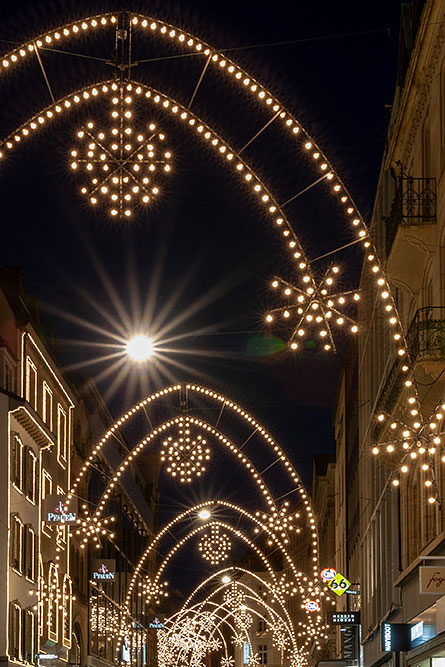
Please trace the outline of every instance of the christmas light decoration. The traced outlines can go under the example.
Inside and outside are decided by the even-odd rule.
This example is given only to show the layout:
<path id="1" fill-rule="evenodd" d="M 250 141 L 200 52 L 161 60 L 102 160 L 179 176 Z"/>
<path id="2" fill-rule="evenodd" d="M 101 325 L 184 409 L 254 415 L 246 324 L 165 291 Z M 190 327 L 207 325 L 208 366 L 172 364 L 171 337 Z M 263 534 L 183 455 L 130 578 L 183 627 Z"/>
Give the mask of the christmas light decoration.
<path id="1" fill-rule="evenodd" d="M 194 422 L 190 419 L 181 417 L 178 421 L 178 436 L 169 436 L 163 441 L 161 451 L 161 461 L 167 463 L 166 471 L 173 477 L 177 477 L 181 483 L 191 482 L 194 477 L 198 477 L 207 470 L 205 463 L 210 460 L 210 449 L 206 447 L 207 441 L 201 434 L 194 436 L 192 430 Z"/>
<path id="2" fill-rule="evenodd" d="M 70 153 L 71 167 L 74 172 L 82 171 L 90 180 L 82 186 L 81 191 L 94 206 L 104 200 L 108 203 L 111 217 L 130 218 L 136 205 L 149 204 L 159 193 L 159 175 L 171 172 L 171 151 L 163 146 L 165 135 L 157 130 L 155 123 L 151 122 L 135 129 L 133 85 L 115 82 L 110 87 L 107 93 L 111 100 L 112 109 L 110 122 L 104 122 L 104 128 L 98 128 L 95 122 L 90 121 L 77 132 L 78 144 Z"/>
<path id="3" fill-rule="evenodd" d="M 331 266 L 326 272 L 322 279 L 317 283 L 309 272 L 302 276 L 302 288 L 279 277 L 272 282 L 273 289 L 282 289 L 282 297 L 286 301 L 285 305 L 273 309 L 266 315 L 266 322 L 272 324 L 278 314 L 291 324 L 292 332 L 288 339 L 290 347 L 294 350 L 298 349 L 300 342 L 307 338 L 318 341 L 325 351 L 335 350 L 335 345 L 333 333 L 333 325 L 340 327 L 346 324 L 352 333 L 357 333 L 358 326 L 351 316 L 345 313 L 344 308 L 359 300 L 359 295 L 356 291 L 338 292 L 332 292 L 334 277 L 340 272 L 338 266 Z M 307 269 L 307 261 L 301 261 L 298 267 L 302 270 Z"/>
<path id="4" fill-rule="evenodd" d="M 209 532 L 202 537 L 198 545 L 198 548 L 203 558 L 209 561 L 213 566 L 227 559 L 230 552 L 231 546 L 230 540 L 226 534 L 220 532 L 219 526 L 211 524 L 209 528 Z"/>

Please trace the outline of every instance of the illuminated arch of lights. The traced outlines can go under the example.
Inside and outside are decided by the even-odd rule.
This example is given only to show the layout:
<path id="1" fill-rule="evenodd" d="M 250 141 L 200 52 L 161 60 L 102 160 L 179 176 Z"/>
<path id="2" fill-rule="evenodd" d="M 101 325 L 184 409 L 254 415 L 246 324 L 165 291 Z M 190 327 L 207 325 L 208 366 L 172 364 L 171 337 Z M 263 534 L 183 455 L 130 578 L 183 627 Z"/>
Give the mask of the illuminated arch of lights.
<path id="1" fill-rule="evenodd" d="M 281 462 L 299 494 L 302 505 L 310 527 L 313 558 L 313 569 L 315 578 L 318 572 L 318 537 L 315 520 L 310 500 L 295 469 L 283 451 L 264 428 L 250 414 L 235 403 L 219 393 L 195 384 L 186 384 L 185 387 L 189 392 L 204 396 L 221 407 L 229 410 L 250 426 L 257 435 L 261 438 L 274 455 L 277 461 Z M 181 391 L 182 385 L 176 384 L 154 393 L 140 402 L 121 416 L 111 428 L 105 434 L 97 444 L 82 467 L 67 497 L 68 503 L 75 495 L 76 489 L 95 459 L 106 443 L 122 426 L 152 403 L 164 397 Z M 271 513 L 277 512 L 274 502 L 270 495 L 266 486 L 259 477 L 255 478 L 258 486 L 263 493 Z M 133 451 L 127 456 L 128 465 L 144 446 L 139 443 L 137 451 Z M 237 455 L 241 463 L 251 466 L 248 470 L 254 469 L 241 451 Z M 105 495 L 99 504 L 97 514 L 100 515 L 107 499 Z M 254 475 L 259 473 L 253 472 Z"/>
<path id="2" fill-rule="evenodd" d="M 318 329 L 325 351 L 335 347 L 331 325 L 350 324 L 350 330 L 356 334 L 357 327 L 343 309 L 348 307 L 358 296 L 356 292 L 330 292 L 339 267 L 331 267 L 328 277 L 317 283 L 308 260 L 290 222 L 275 198 L 262 180 L 250 167 L 244 159 L 207 124 L 189 110 L 170 97 L 136 81 L 127 81 L 124 86 L 126 96 L 140 98 L 172 116 L 196 132 L 198 137 L 215 150 L 216 155 L 231 167 L 271 218 L 285 240 L 300 274 L 301 287 L 291 287 L 287 282 L 283 292 L 286 299 L 292 294 L 296 295 L 296 306 L 294 312 L 288 304 L 275 310 L 282 312 L 285 321 L 293 312 L 298 318 L 289 341 L 291 349 L 297 350 L 298 343 L 308 330 Z M 96 148 L 99 156 L 96 161 L 102 164 L 101 169 L 106 169 L 106 184 L 99 177 L 92 186 L 105 196 L 119 198 L 115 188 L 125 189 L 124 199 L 121 203 L 125 215 L 131 217 L 131 198 L 139 195 L 145 186 L 135 168 L 139 169 L 138 156 L 145 157 L 129 143 L 130 155 L 119 161 L 115 159 L 115 169 L 109 150 L 97 146 L 101 139 L 91 136 L 94 140 L 89 145 L 91 155 L 85 165 L 93 170 Z M 117 94 L 123 84 L 112 79 L 105 82 L 93 84 L 68 95 L 42 110 L 11 133 L 1 145 L 6 153 L 10 152 L 24 140 L 66 111 L 105 95 L 118 100 Z M 93 205 L 97 205 L 99 194 L 95 190 L 90 199 Z M 72 158 L 71 166 L 78 169 L 77 150 Z M 116 179 L 116 185 L 107 183 L 110 178 Z M 123 169 L 126 175 L 127 183 L 122 182 Z M 120 210 L 116 205 L 113 215 L 117 215 Z M 273 319 L 273 314 L 268 314 L 266 321 Z M 84 187 L 84 195 L 92 190 Z M 325 178 L 334 176 L 328 171 Z M 279 281 L 275 280 L 272 285 L 277 286 Z M 80 129 L 79 133 L 83 136 L 85 131 Z M 302 328 L 302 317 L 306 328 Z M 120 147 L 116 141 L 116 151 Z M 4 153 L 0 150 L 0 159 Z"/>
<path id="3" fill-rule="evenodd" d="M 302 602 L 301 607 L 307 618 L 308 629 L 307 634 L 311 641 L 323 632 L 323 621 L 320 615 L 315 617 L 305 609 L 305 602 L 313 598 L 319 601 L 324 597 L 327 604 L 331 601 L 319 583 L 302 573 L 297 571 L 294 563 L 284 546 L 276 535 L 269 531 L 268 527 L 251 514 L 242 508 L 225 501 L 215 501 L 211 503 L 202 503 L 185 511 L 173 519 L 155 536 L 141 557 L 134 571 L 127 593 L 124 606 L 128 606 L 137 581 L 142 576 L 142 568 L 148 557 L 153 551 L 158 552 L 161 539 L 167 534 L 172 535 L 172 530 L 174 526 L 192 515 L 196 516 L 201 508 L 211 508 L 213 512 L 219 507 L 232 509 L 249 519 L 252 523 L 261 526 L 269 535 L 274 545 L 281 551 L 287 568 L 292 576 L 285 576 L 280 580 L 270 566 L 262 553 L 251 542 L 246 536 L 229 524 L 215 523 L 233 532 L 236 536 L 254 549 L 265 564 L 273 584 L 266 584 L 271 594 L 284 609 L 284 601 L 294 595 L 301 594 Z M 160 565 L 154 578 L 150 580 L 149 586 L 154 585 L 156 593 L 159 586 L 161 575 L 171 559 L 187 541 L 206 529 L 209 524 L 205 524 L 192 530 L 174 545 Z M 216 575 L 212 575 L 198 586 L 194 592 L 183 605 L 188 605 L 194 595 Z M 244 572 L 249 572 L 241 568 L 228 568 L 218 571 L 218 575 L 235 569 Z M 143 590 L 147 600 L 152 594 L 148 587 L 142 584 Z"/>
<path id="4" fill-rule="evenodd" d="M 320 165 L 321 174 L 332 174 L 333 192 L 339 196 L 347 215 L 358 232 L 367 253 L 366 260 L 369 264 L 371 275 L 377 283 L 377 287 L 396 347 L 397 353 L 404 361 L 401 370 L 411 381 L 414 387 L 412 395 L 419 407 L 419 397 L 415 387 L 416 383 L 412 370 L 413 366 L 402 325 L 388 280 L 385 274 L 375 246 L 368 232 L 365 222 L 345 186 L 330 164 L 325 155 L 313 139 L 289 111 L 259 82 L 224 54 L 205 42 L 178 27 L 155 18 L 136 13 L 128 14 L 130 27 L 139 29 L 147 35 L 156 34 L 190 53 L 201 53 L 206 56 L 208 66 L 219 72 L 243 91 L 249 91 L 259 105 L 274 112 L 284 123 L 292 139 L 302 141 L 305 149 L 312 158 L 315 165 Z M 94 31 L 110 25 L 116 27 L 119 20 L 115 13 L 104 13 L 66 24 L 46 32 L 19 46 L 4 55 L 0 64 L 0 73 L 8 71 L 23 61 L 36 49 L 47 48 L 71 38 L 75 38 L 88 31 Z M 9 142 L 20 141 L 22 136 L 16 133 Z M 24 127 L 25 134 L 29 133 L 28 128 Z M 301 304 L 296 303 L 297 312 Z M 304 263 L 303 253 L 301 257 Z"/>

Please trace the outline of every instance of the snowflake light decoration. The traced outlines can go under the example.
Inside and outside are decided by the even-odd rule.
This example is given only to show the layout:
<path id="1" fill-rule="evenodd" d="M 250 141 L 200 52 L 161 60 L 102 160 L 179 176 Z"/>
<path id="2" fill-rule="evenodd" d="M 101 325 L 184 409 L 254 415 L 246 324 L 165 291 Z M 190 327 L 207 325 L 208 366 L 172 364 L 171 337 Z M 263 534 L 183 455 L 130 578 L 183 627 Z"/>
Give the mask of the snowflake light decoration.
<path id="1" fill-rule="evenodd" d="M 87 505 L 82 505 L 82 516 L 77 520 L 75 534 L 79 536 L 80 540 L 80 548 L 85 549 L 89 541 L 98 549 L 102 547 L 101 539 L 105 539 L 113 540 L 115 536 L 113 529 L 113 525 L 116 520 L 115 516 L 109 516 L 98 518 L 89 513 Z"/>
<path id="2" fill-rule="evenodd" d="M 220 667 L 234 667 L 235 662 L 233 657 L 229 656 L 225 657 L 222 657 L 220 665 Z"/>
<path id="3" fill-rule="evenodd" d="M 234 622 L 237 629 L 243 631 L 247 631 L 250 626 L 252 625 L 253 621 L 252 615 L 248 613 L 246 609 L 242 606 L 234 615 Z"/>
<path id="4" fill-rule="evenodd" d="M 244 641 L 244 637 L 240 634 L 237 634 L 232 637 L 232 640 L 235 647 L 242 648 L 245 640 Z"/>
<path id="5" fill-rule="evenodd" d="M 295 520 L 301 517 L 298 512 L 290 513 L 289 510 L 289 502 L 285 501 L 279 511 L 274 510 L 271 514 L 262 513 L 258 511 L 256 512 L 256 516 L 260 518 L 276 536 L 280 538 L 285 544 L 289 543 L 289 537 L 288 532 L 300 533 L 301 529 L 296 524 Z M 253 530 L 258 534 L 261 530 L 257 527 Z M 269 547 L 273 544 L 272 540 L 268 540 Z"/>
<path id="6" fill-rule="evenodd" d="M 291 334 L 288 341 L 291 349 L 295 350 L 299 348 L 299 342 L 312 336 L 321 343 L 326 351 L 335 350 L 335 345 L 332 327 L 334 324 L 338 326 L 349 325 L 350 331 L 355 334 L 359 329 L 352 317 L 344 312 L 344 308 L 352 305 L 354 301 L 359 301 L 358 291 L 332 292 L 333 279 L 339 272 L 339 268 L 335 266 L 330 266 L 318 284 L 307 274 L 302 277 L 306 287 L 301 288 L 280 277 L 276 277 L 271 284 L 274 289 L 282 289 L 282 295 L 287 303 L 271 310 L 266 316 L 266 321 L 269 325 L 274 322 L 277 315 L 281 315 L 285 321 L 291 322 Z M 306 265 L 303 261 L 299 268 L 303 269 Z"/>
<path id="7" fill-rule="evenodd" d="M 224 592 L 223 599 L 227 607 L 232 610 L 240 608 L 243 603 L 244 603 L 245 597 L 240 587 L 237 582 L 232 582 L 229 588 Z"/>
<path id="8" fill-rule="evenodd" d="M 143 594 L 148 605 L 160 605 L 163 597 L 168 597 L 168 591 L 166 590 L 167 582 L 160 582 L 155 580 L 151 580 L 151 577 L 146 577 L 143 582 L 139 582 L 139 586 L 142 590 L 137 594 L 141 597 Z"/>
<path id="9" fill-rule="evenodd" d="M 259 654 L 257 653 L 255 653 L 250 655 L 248 661 L 248 665 L 252 667 L 256 667 L 261 664 L 261 659 Z"/>
<path id="10" fill-rule="evenodd" d="M 198 544 L 198 548 L 203 558 L 208 561 L 213 565 L 218 564 L 227 559 L 231 548 L 231 541 L 225 533 L 221 533 L 218 525 L 211 525 L 209 529 L 209 533 L 205 533 Z"/>
<path id="11" fill-rule="evenodd" d="M 416 408 L 411 409 L 411 416 L 417 420 L 411 427 L 398 418 L 383 412 L 377 416 L 377 420 L 380 424 L 389 426 L 389 434 L 386 441 L 373 443 L 371 447 L 374 455 L 384 455 L 390 467 L 398 467 L 403 476 L 409 471 L 410 465 L 419 461 L 424 480 L 424 485 L 429 493 L 428 500 L 429 504 L 441 503 L 436 478 L 436 454 L 440 453 L 441 461 L 445 463 L 445 456 L 443 452 L 442 440 L 445 433 L 445 402 L 437 405 L 429 420 L 424 420 L 419 414 Z M 400 477 L 395 474 L 391 483 L 397 487 L 400 483 Z"/>
<path id="12" fill-rule="evenodd" d="M 186 418 L 180 418 L 178 434 L 176 437 L 170 436 L 162 442 L 161 453 L 161 461 L 167 463 L 167 471 L 173 477 L 177 478 L 182 483 L 191 482 L 194 477 L 199 477 L 206 469 L 205 463 L 210 460 L 210 449 L 206 447 L 207 441 L 199 434 L 195 436 L 192 434 L 190 421 Z"/>
<path id="13" fill-rule="evenodd" d="M 82 186 L 81 193 L 86 196 L 94 207 L 104 200 L 110 205 L 109 212 L 111 216 L 123 219 L 132 217 L 135 206 L 148 205 L 160 192 L 158 181 L 159 172 L 165 174 L 171 171 L 171 151 L 162 146 L 165 140 L 165 135 L 158 131 L 154 123 L 143 125 L 138 130 L 133 127 L 133 84 L 114 83 L 110 88 L 112 108 L 111 115 L 111 123 L 107 121 L 104 128 L 98 128 L 92 120 L 76 133 L 80 144 L 71 150 L 71 167 L 73 171 L 84 172 L 90 180 Z"/>

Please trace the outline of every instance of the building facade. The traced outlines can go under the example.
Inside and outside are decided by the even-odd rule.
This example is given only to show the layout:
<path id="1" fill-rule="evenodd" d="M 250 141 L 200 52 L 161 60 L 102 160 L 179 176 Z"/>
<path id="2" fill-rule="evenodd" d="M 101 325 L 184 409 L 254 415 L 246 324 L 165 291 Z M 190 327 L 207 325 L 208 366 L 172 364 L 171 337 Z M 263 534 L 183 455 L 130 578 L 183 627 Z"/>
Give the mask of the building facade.
<path id="1" fill-rule="evenodd" d="M 66 663 L 71 646 L 72 612 L 72 587 L 67 525 L 46 522 L 45 510 L 56 512 L 57 496 L 64 496 L 70 487 L 70 460 L 74 396 L 32 322 L 36 321 L 26 307 L 20 276 L 2 273 L 3 285 L 0 295 L 0 488 L 1 543 L 6 546 L 0 550 L 0 654 L 5 662 L 35 665 L 39 653 L 55 653 Z"/>
<path id="2" fill-rule="evenodd" d="M 426 593 L 420 582 L 420 567 L 445 565 L 445 469 L 442 461 L 443 435 L 430 436 L 429 423 L 440 423 L 445 386 L 445 1 L 431 0 L 402 5 L 398 79 L 371 223 L 372 234 L 389 279 L 406 336 L 410 367 L 397 354 L 381 303 L 382 295 L 368 270 L 362 273 L 357 350 L 348 356 L 340 381 L 335 420 L 337 447 L 336 521 L 338 566 L 360 581 L 362 665 L 402 664 L 426 667 L 442 664 L 445 656 L 445 599 L 440 592 Z M 407 629 L 407 637 L 400 645 L 382 644 L 382 627 L 384 623 Z M 407 424 L 402 436 L 398 436 L 400 424 Z M 417 399 L 408 399 L 415 385 Z"/>

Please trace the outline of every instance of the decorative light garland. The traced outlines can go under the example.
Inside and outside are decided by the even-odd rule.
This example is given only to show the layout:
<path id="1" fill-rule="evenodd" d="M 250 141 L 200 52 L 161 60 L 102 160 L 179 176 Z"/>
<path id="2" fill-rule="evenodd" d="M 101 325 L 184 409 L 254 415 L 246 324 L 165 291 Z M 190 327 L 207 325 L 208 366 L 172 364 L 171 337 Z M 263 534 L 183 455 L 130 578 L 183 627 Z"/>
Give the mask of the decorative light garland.
<path id="1" fill-rule="evenodd" d="M 195 423 L 188 418 L 180 417 L 178 421 L 178 436 L 169 436 L 163 441 L 161 451 L 161 461 L 167 463 L 167 471 L 171 476 L 176 477 L 182 483 L 186 482 L 190 483 L 195 476 L 198 477 L 206 471 L 206 464 L 210 459 L 210 449 L 205 446 L 207 443 L 206 439 L 200 434 L 193 436 L 192 428 Z"/>
<path id="2" fill-rule="evenodd" d="M 215 524 L 211 524 L 209 527 L 209 532 L 203 535 L 203 536 L 198 544 L 198 548 L 203 558 L 208 561 L 213 565 L 219 564 L 228 558 L 231 547 L 231 541 L 225 533 L 220 532 L 219 526 Z"/>

